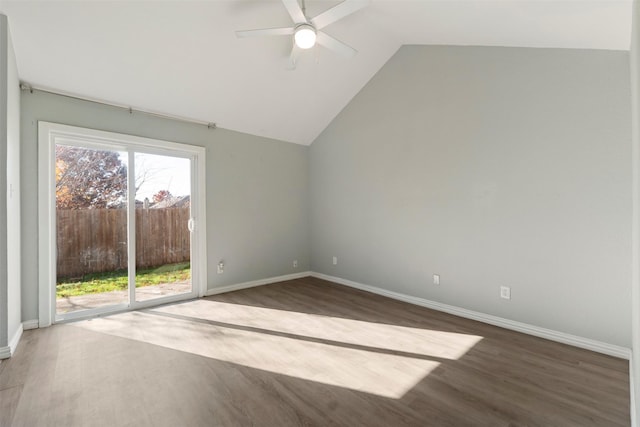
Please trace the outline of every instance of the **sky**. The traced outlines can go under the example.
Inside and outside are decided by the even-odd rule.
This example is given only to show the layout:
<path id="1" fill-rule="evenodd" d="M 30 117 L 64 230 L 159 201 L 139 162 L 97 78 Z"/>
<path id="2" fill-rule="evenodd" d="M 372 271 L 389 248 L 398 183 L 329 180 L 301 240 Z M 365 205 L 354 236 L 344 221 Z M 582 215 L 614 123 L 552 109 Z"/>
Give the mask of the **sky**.
<path id="1" fill-rule="evenodd" d="M 146 198 L 153 199 L 153 195 L 162 190 L 167 190 L 174 196 L 179 196 L 190 195 L 190 159 L 157 155 L 142 153 L 135 153 L 135 161 L 136 187 L 141 181 L 142 183 L 136 194 L 136 200 L 142 201 Z"/>

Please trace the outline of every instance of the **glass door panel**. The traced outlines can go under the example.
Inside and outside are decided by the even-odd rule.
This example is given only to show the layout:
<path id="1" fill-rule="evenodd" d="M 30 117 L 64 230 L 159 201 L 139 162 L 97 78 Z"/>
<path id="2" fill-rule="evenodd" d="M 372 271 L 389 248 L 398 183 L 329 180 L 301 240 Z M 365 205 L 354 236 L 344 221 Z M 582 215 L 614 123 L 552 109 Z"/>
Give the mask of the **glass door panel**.
<path id="1" fill-rule="evenodd" d="M 125 304 L 129 302 L 128 283 L 127 207 L 127 153 L 117 151 L 56 144 L 55 152 L 56 244 L 57 248 L 56 271 L 56 314 L 61 316 L 83 310 L 92 310 Z"/>
<path id="2" fill-rule="evenodd" d="M 135 301 L 140 302 L 192 292 L 191 267 L 191 233 L 189 227 L 191 215 L 191 160 L 187 158 L 143 153 L 135 153 L 135 236 L 136 244 L 135 258 L 136 262 L 135 281 Z"/>

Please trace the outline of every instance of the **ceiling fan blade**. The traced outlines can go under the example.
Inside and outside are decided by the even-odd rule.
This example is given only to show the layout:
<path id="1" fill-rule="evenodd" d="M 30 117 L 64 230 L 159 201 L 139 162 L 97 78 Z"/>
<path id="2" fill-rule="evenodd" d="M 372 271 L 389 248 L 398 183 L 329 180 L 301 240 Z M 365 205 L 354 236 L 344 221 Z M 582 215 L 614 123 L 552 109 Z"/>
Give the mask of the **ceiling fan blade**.
<path id="1" fill-rule="evenodd" d="M 275 28 L 265 29 L 247 30 L 235 31 L 237 38 L 242 38 L 260 36 L 285 35 L 292 35 L 294 32 L 294 28 L 289 27 L 287 28 Z"/>
<path id="2" fill-rule="evenodd" d="M 323 32 L 318 31 L 317 34 L 317 43 L 343 56 L 350 58 L 356 55 L 357 51 L 351 47 L 340 41 L 334 38 Z"/>
<path id="3" fill-rule="evenodd" d="M 297 66 L 297 61 L 300 49 L 294 44 L 290 54 L 288 67 L 286 68 L 289 70 L 295 70 Z"/>
<path id="4" fill-rule="evenodd" d="M 334 22 L 367 6 L 370 2 L 370 0 L 346 0 L 330 9 L 311 19 L 311 22 L 318 30 Z"/>
<path id="5" fill-rule="evenodd" d="M 297 0 L 282 0 L 284 5 L 292 19 L 295 24 L 306 23 L 308 22 Z"/>

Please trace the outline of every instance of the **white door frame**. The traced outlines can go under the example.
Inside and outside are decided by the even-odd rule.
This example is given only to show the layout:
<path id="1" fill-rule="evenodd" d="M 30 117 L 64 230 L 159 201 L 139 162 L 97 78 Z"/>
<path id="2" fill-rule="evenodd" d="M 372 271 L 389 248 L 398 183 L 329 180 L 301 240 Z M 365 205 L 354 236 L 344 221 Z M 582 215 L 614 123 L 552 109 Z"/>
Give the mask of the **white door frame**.
<path id="1" fill-rule="evenodd" d="M 207 289 L 205 182 L 205 148 L 197 146 L 97 130 L 41 121 L 38 125 L 39 156 L 38 163 L 38 217 L 39 327 L 46 327 L 56 322 L 55 293 L 56 271 L 56 219 L 55 196 L 55 144 L 90 146 L 129 152 L 129 166 L 134 165 L 131 161 L 135 151 L 153 154 L 172 155 L 184 158 L 188 153 L 192 166 L 191 215 L 195 224 L 191 237 L 191 253 L 192 293 L 139 302 L 132 298 L 129 303 L 92 310 L 92 315 L 110 312 L 141 308 L 197 296 L 202 297 Z M 129 244 L 129 261 L 135 266 L 135 244 Z M 128 200 L 135 200 L 132 187 L 128 185 Z M 76 315 L 69 315 L 65 318 L 84 317 L 81 311 Z M 133 209 L 128 209 L 129 222 L 135 227 L 135 223 L 130 221 Z M 129 237 L 132 231 L 130 226 Z"/>

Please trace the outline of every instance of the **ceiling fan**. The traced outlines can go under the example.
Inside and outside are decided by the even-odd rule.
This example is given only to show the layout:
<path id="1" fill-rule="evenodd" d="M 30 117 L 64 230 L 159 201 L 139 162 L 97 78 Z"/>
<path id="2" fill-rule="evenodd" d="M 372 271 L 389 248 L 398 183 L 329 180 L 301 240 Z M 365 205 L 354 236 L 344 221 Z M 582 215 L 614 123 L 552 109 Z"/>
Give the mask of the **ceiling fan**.
<path id="1" fill-rule="evenodd" d="M 370 0 L 345 0 L 334 7 L 310 19 L 306 15 L 305 0 L 300 5 L 297 0 L 281 0 L 295 24 L 291 27 L 236 31 L 236 36 L 240 38 L 260 36 L 285 35 L 293 36 L 293 45 L 289 60 L 291 68 L 295 70 L 299 49 L 308 49 L 318 44 L 346 57 L 350 58 L 356 55 L 358 51 L 320 30 L 329 25 L 363 8 L 369 4 Z"/>

